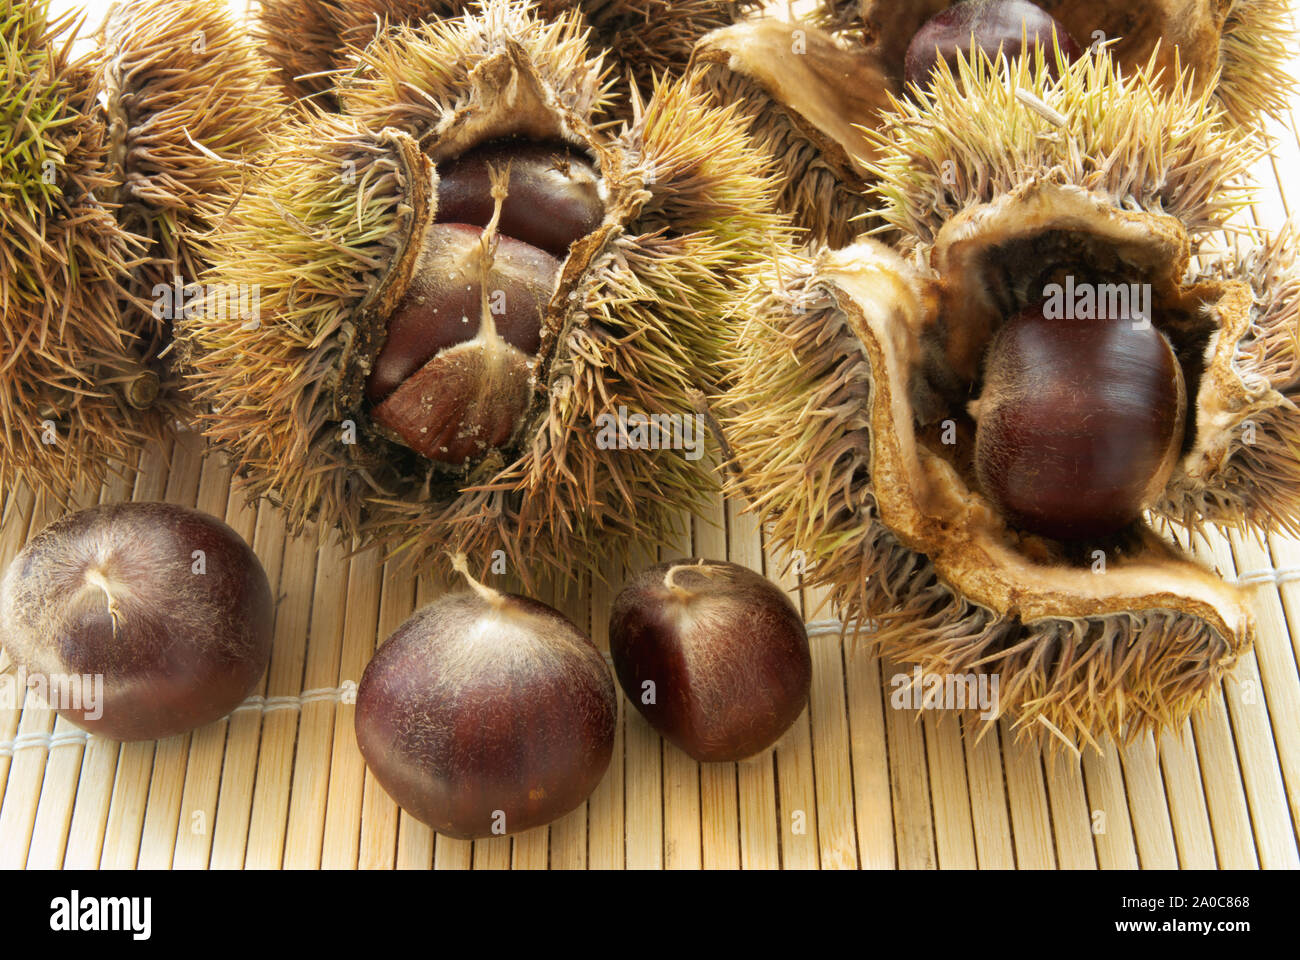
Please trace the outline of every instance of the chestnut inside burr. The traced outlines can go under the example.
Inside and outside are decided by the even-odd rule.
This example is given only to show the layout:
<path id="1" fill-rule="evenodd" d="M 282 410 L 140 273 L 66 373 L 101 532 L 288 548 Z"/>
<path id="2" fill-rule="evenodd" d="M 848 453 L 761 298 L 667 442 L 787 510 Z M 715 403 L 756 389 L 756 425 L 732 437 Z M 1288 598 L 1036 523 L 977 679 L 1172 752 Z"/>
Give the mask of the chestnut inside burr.
<path id="1" fill-rule="evenodd" d="M 367 397 L 373 402 L 382 402 L 442 350 L 473 339 L 479 332 L 484 286 L 480 261 L 485 232 L 480 227 L 457 223 L 432 225 L 428 230 L 413 280 L 389 320 L 385 345 L 374 363 L 367 384 Z M 507 236 L 499 236 L 488 277 L 489 301 L 495 293 L 505 308 L 492 314 L 498 337 L 528 356 L 536 353 L 540 345 L 543 308 L 559 274 L 560 262 L 544 251 Z"/>
<path id="2" fill-rule="evenodd" d="M 1048 317 L 1041 302 L 1024 309 L 1002 325 L 987 350 L 983 390 L 976 404 L 975 465 L 979 486 L 1015 528 L 1059 540 L 1099 539 L 1113 536 L 1138 519 L 1143 508 L 1156 499 L 1168 479 L 1182 445 L 1186 400 L 1183 374 L 1168 340 L 1157 328 L 1126 311 L 1117 316 L 1097 318 Z"/>
<path id="3" fill-rule="evenodd" d="M 1022 232 L 1000 243 L 952 255 L 939 319 L 925 334 L 923 373 L 912 386 L 918 442 L 950 463 L 969 490 L 981 492 L 1013 534 L 1036 535 L 1032 549 L 1061 562 L 1090 562 L 1093 550 L 1124 550 L 1146 509 L 1158 500 L 1180 459 L 1196 442 L 1196 405 L 1214 321 L 1167 280 L 1168 269 L 1134 238 L 1068 229 Z"/>
<path id="4" fill-rule="evenodd" d="M 372 364 L 365 388 L 373 420 L 384 435 L 432 461 L 459 467 L 511 442 L 527 413 L 534 389 L 532 372 L 543 344 L 547 310 L 572 243 L 595 230 L 604 219 L 603 186 L 594 165 L 566 144 L 513 140 L 483 144 L 440 164 L 435 221 L 427 226 L 413 278 L 388 320 L 383 344 Z"/>
<path id="5" fill-rule="evenodd" d="M 1080 56 L 1082 51 L 1063 25 L 1039 6 L 1026 0 L 966 0 L 942 10 L 923 25 L 914 36 L 905 54 L 904 74 L 907 84 L 925 85 L 939 61 L 944 60 L 955 74 L 959 54 L 969 62 L 977 50 L 995 59 L 1000 49 L 1009 58 L 1016 58 L 1041 45 L 1045 51 L 1049 72 L 1056 74 L 1052 37 L 1067 60 Z"/>
<path id="6" fill-rule="evenodd" d="M 437 216 L 438 222 L 471 224 L 486 227 L 494 212 L 489 169 L 509 167 L 508 196 L 504 202 L 498 227 L 503 236 L 509 236 L 563 259 L 573 241 L 595 230 L 605 215 L 599 178 L 594 166 L 567 145 L 508 141 L 485 144 L 454 159 L 440 169 Z"/>

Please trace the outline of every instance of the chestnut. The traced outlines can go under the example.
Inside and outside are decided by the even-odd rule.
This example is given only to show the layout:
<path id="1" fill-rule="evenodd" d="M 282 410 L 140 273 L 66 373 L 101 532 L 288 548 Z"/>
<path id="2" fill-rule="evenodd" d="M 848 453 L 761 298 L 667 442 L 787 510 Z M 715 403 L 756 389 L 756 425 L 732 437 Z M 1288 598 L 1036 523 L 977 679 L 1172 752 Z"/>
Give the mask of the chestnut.
<path id="1" fill-rule="evenodd" d="M 540 346 L 544 308 L 557 282 L 560 262 L 545 252 L 512 238 L 464 224 L 433 224 L 426 232 L 413 282 L 389 318 L 385 341 L 374 361 L 366 385 L 373 420 L 383 433 L 428 459 L 456 466 L 509 443 L 523 424 L 534 390 L 531 356 Z"/>
<path id="2" fill-rule="evenodd" d="M 698 761 L 733 761 L 751 756 L 774 744 L 799 716 L 808 700 L 811 681 L 811 655 L 804 622 L 785 593 L 761 575 L 734 563 L 699 559 L 659 563 L 633 577 L 617 595 L 610 617 L 610 647 L 616 673 L 624 693 L 655 729 Z"/>
<path id="3" fill-rule="evenodd" d="M 159 739 L 183 733 L 226 715 L 248 696 L 267 667 L 272 639 L 273 603 L 267 577 L 255 554 L 237 533 L 214 516 L 174 504 L 145 502 L 100 505 L 59 519 L 32 538 L 11 563 L 0 586 L 0 642 L 16 664 L 54 689 L 57 682 L 101 689 L 101 703 L 51 704 L 68 720 L 97 735 L 119 740 Z"/>
<path id="4" fill-rule="evenodd" d="M 521 352 L 496 338 L 481 338 L 446 349 L 426 363 L 371 412 L 374 422 L 405 445 L 428 459 L 458 466 L 491 450 L 507 445 L 522 423 L 532 396 L 533 382 L 528 360 Z"/>
<path id="5" fill-rule="evenodd" d="M 437 221 L 487 226 L 494 212 L 489 173 L 490 168 L 509 168 L 508 191 L 500 216 L 499 229 L 502 234 L 536 247 L 562 259 L 572 242 L 594 231 L 604 219 L 604 204 L 599 177 L 591 163 L 567 145 L 521 141 L 502 141 L 479 146 L 439 166 Z"/>
<path id="6" fill-rule="evenodd" d="M 905 81 L 909 84 L 924 85 L 939 60 L 944 60 L 956 72 L 958 52 L 969 61 L 975 48 L 994 58 L 1000 47 L 1009 59 L 1025 54 L 1025 43 L 1044 45 L 1050 70 L 1055 76 L 1055 66 L 1051 51 L 1053 31 L 1063 55 L 1070 60 L 1080 56 L 1082 51 L 1063 25 L 1039 6 L 1027 0 L 965 0 L 941 11 L 921 26 L 910 42 L 906 52 L 904 66 Z"/>
<path id="7" fill-rule="evenodd" d="M 459 468 L 511 443 L 522 428 L 538 387 L 532 373 L 543 339 L 546 309 L 560 282 L 561 261 L 573 241 L 593 231 L 604 218 L 603 188 L 593 165 L 565 144 L 523 141 L 502 141 L 481 145 L 439 164 L 437 221 L 426 228 L 411 282 L 386 320 L 383 339 L 364 384 L 377 432 L 430 460 Z"/>
<path id="8" fill-rule="evenodd" d="M 465 224 L 435 224 L 427 229 L 411 283 L 389 318 L 385 340 L 367 379 L 367 396 L 373 403 L 383 400 L 442 349 L 473 339 L 478 334 L 483 310 L 482 245 L 484 232 L 482 228 Z M 497 336 L 526 355 L 535 354 L 540 345 L 544 308 L 554 289 L 561 263 L 543 250 L 499 234 L 488 274 L 488 307 Z"/>
<path id="9" fill-rule="evenodd" d="M 415 613 L 382 644 L 367 667 L 357 691 L 355 721 L 357 741 L 366 764 L 381 785 L 404 810 L 445 836 L 468 839 L 521 831 L 550 822 L 584 802 L 601 779 L 612 756 L 617 709 L 614 686 L 604 659 L 586 635 L 562 614 L 539 601 L 491 589 L 470 577 L 463 555 L 453 560 L 472 590 L 447 594 Z"/>
<path id="10" fill-rule="evenodd" d="M 1168 339 L 1151 323 L 1136 323 L 1125 315 L 1108 319 L 1047 319 L 1041 303 L 1028 306 L 1002 325 L 986 350 L 982 393 L 970 409 L 976 421 L 975 464 L 978 484 L 1014 528 L 1058 540 L 1096 539 L 1114 535 L 1133 522 L 1164 488 L 1183 445 L 1187 398 L 1182 370 Z"/>

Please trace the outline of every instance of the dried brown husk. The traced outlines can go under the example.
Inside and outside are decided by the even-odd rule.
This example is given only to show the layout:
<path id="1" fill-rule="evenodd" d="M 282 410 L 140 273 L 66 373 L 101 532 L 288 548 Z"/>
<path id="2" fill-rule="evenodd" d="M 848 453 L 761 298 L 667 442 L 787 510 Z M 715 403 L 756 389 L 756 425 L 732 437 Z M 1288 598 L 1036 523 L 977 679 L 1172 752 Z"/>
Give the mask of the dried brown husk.
<path id="1" fill-rule="evenodd" d="M 872 134 L 884 157 L 872 166 L 880 210 L 903 254 L 865 240 L 843 250 L 786 256 L 755 282 L 754 318 L 736 331 L 724 427 L 737 466 L 731 489 L 750 498 L 780 544 L 805 552 L 813 582 L 826 585 L 838 610 L 864 633 L 875 649 L 899 662 L 939 675 L 998 674 L 1000 712 L 1012 714 L 1023 732 L 1073 744 L 1175 727 L 1208 695 L 1251 642 L 1253 627 L 1242 595 L 1142 524 L 1105 543 L 1068 545 L 1012 530 L 975 485 L 969 399 L 979 394 L 980 358 L 1002 319 L 1043 295 L 1043 285 L 1071 274 L 1084 282 L 1150 283 L 1153 322 L 1174 344 L 1192 400 L 1187 443 L 1166 496 L 1178 498 L 1179 470 L 1196 470 L 1203 439 L 1226 426 L 1222 404 L 1239 413 L 1228 385 L 1245 383 L 1283 397 L 1289 388 L 1291 351 L 1276 334 L 1295 314 L 1261 290 L 1288 296 L 1277 275 L 1292 276 L 1284 244 L 1240 267 L 1198 276 L 1189 269 L 1194 240 L 1221 226 L 1242 201 L 1238 180 L 1252 154 L 1199 93 L 1153 91 L 1144 73 L 1123 80 L 1101 52 L 1083 58 L 1052 80 L 1044 60 L 961 63 L 956 75 L 942 67 L 921 102 L 900 102 Z M 1228 473 L 1199 478 L 1199 491 L 1235 479 Z M 1267 343 L 1251 362 L 1251 329 Z"/>
<path id="2" fill-rule="evenodd" d="M 13 8 L 0 18 L 0 75 L 6 92 L 0 110 L 0 140 L 7 144 L 0 161 L 0 313 L 3 317 L 0 357 L 0 497 L 8 498 L 22 481 L 39 495 L 66 503 L 76 488 L 101 481 L 145 437 L 132 402 L 132 387 L 144 372 L 133 335 L 121 314 L 130 269 L 138 262 L 144 242 L 121 227 L 104 198 L 109 192 L 107 132 L 95 113 L 94 57 L 78 59 L 70 53 L 76 30 L 72 18 L 52 19 L 47 3 L 35 2 Z"/>
<path id="3" fill-rule="evenodd" d="M 1044 63 L 963 62 L 955 75 L 944 67 L 917 100 L 900 101 L 879 130 L 868 132 L 886 158 L 873 166 L 873 191 L 898 247 L 933 263 L 938 234 L 965 212 L 1049 177 L 1098 194 L 1098 209 L 1163 212 L 1177 224 L 1147 216 L 1136 235 L 1141 245 L 1184 230 L 1192 246 L 1226 228 L 1251 195 L 1244 175 L 1258 153 L 1247 136 L 1226 123 L 1210 92 L 1193 93 L 1185 83 L 1163 92 L 1146 82 L 1156 63 L 1126 78 L 1117 75 L 1106 52 L 1093 52 L 1068 67 L 1056 82 L 1047 75 Z M 1231 261 L 1208 261 L 1204 282 L 1233 278 L 1246 283 L 1255 305 L 1218 314 L 1199 350 L 1208 351 L 1204 367 L 1211 375 L 1199 380 L 1193 442 L 1156 509 L 1167 518 L 1195 527 L 1203 525 L 1290 529 L 1296 528 L 1294 380 L 1295 302 L 1294 227 L 1288 226 L 1268 244 Z M 946 297 L 964 311 L 954 327 L 970 331 L 978 344 L 1005 305 L 968 284 L 949 288 Z M 932 367 L 962 373 L 954 388 L 971 381 L 978 358 L 968 351 Z M 1049 269 L 1041 250 L 1034 254 Z"/>
<path id="4" fill-rule="evenodd" d="M 1201 276 L 1210 285 L 1230 279 L 1249 285 L 1249 309 L 1216 316 L 1219 331 L 1207 348 L 1216 377 L 1203 379 L 1198 398 L 1200 424 L 1193 447 L 1181 461 L 1160 503 L 1153 508 L 1173 521 L 1195 529 L 1204 526 L 1262 531 L 1279 530 L 1300 536 L 1300 265 L 1297 261 L 1299 227 L 1290 220 L 1275 235 L 1237 255 L 1212 263 Z"/>
<path id="5" fill-rule="evenodd" d="M 769 527 L 775 542 L 804 552 L 810 583 L 826 586 L 833 604 L 874 651 L 930 675 L 961 676 L 988 673 L 999 678 L 997 709 L 985 718 L 1010 715 L 1025 735 L 1070 743 L 1134 738 L 1147 730 L 1175 727 L 1210 693 L 1250 643 L 1253 627 L 1241 593 L 1183 555 L 1148 528 L 1136 532 L 1098 568 L 1095 556 L 1081 564 L 1056 544 L 1015 533 L 973 486 L 966 463 L 917 418 L 929 403 L 925 374 L 935 339 L 942 336 L 939 289 L 890 250 L 866 239 L 843 250 L 785 258 L 755 285 L 756 316 L 737 331 L 734 380 L 723 423 L 737 467 L 730 492 L 747 497 Z M 1219 305 L 1225 308 L 1234 295 L 1228 287 Z"/>
<path id="6" fill-rule="evenodd" d="M 1290 53 L 1296 41 L 1288 0 L 1146 0 L 1138 5 L 1120 0 L 1035 0 L 1036 4 L 1057 18 L 1081 47 L 1109 41 L 1117 64 L 1127 72 L 1145 68 L 1154 57 L 1158 70 L 1149 72 L 1153 80 L 1167 88 L 1178 82 L 1190 83 L 1195 93 L 1210 88 L 1226 115 L 1243 130 L 1259 135 L 1267 118 L 1284 120 L 1295 81 L 1289 70 Z M 921 25 L 954 2 L 947 0 L 824 0 L 813 19 L 827 28 L 843 32 L 873 46 L 894 76 L 902 77 L 906 48 Z"/>
<path id="7" fill-rule="evenodd" d="M 107 126 L 109 146 L 107 167 L 118 220 L 126 229 L 149 240 L 145 260 L 133 269 L 129 295 L 120 310 L 148 372 L 142 380 L 140 397 L 153 433 L 188 415 L 175 365 L 168 361 L 173 314 L 181 309 L 204 265 L 194 243 L 236 196 L 244 179 L 243 164 L 255 162 L 290 106 L 271 83 L 271 70 L 242 24 L 236 23 L 224 5 L 205 0 L 126 0 L 114 6 L 100 33 L 101 51 L 96 80 L 101 96 L 99 112 Z"/>
<path id="8" fill-rule="evenodd" d="M 898 87 L 886 75 L 874 55 L 862 47 L 838 43 L 830 34 L 815 27 L 762 18 L 719 29 L 701 39 L 694 54 L 700 82 L 723 104 L 737 104 L 750 122 L 754 142 L 775 159 L 784 181 L 779 203 L 814 241 L 841 247 L 873 225 L 864 221 L 871 207 L 863 193 L 867 163 L 878 158 L 874 145 L 865 138 L 860 127 L 872 125 Z"/>
<path id="9" fill-rule="evenodd" d="M 602 450 L 600 418 L 619 412 L 693 414 L 697 389 L 708 386 L 745 266 L 783 234 L 765 161 L 748 143 L 735 111 L 715 109 L 683 82 L 661 83 L 627 130 L 615 136 L 592 122 L 608 90 L 599 59 L 589 52 L 576 14 L 544 21 L 520 5 L 490 3 L 480 16 L 393 30 L 361 53 L 356 74 L 339 92 L 345 113 L 304 119 L 262 168 L 212 238 L 213 281 L 261 284 L 262 324 L 249 331 L 234 318 L 186 320 L 181 333 L 194 358 L 191 381 L 207 436 L 234 454 L 246 492 L 278 501 L 295 528 L 315 518 L 418 562 L 448 548 L 467 553 L 484 568 L 498 549 L 520 575 L 601 570 L 631 542 L 655 542 L 671 534 L 683 507 L 699 502 L 714 482 L 706 467 L 677 450 Z M 456 469 L 423 460 L 375 431 L 361 397 L 366 374 L 383 341 L 387 316 L 408 281 L 422 232 L 435 213 L 437 162 L 506 135 L 569 142 L 596 161 L 608 191 L 606 221 L 572 247 L 546 311 L 532 406 L 518 440 Z M 350 424 L 357 442 L 343 439 Z"/>

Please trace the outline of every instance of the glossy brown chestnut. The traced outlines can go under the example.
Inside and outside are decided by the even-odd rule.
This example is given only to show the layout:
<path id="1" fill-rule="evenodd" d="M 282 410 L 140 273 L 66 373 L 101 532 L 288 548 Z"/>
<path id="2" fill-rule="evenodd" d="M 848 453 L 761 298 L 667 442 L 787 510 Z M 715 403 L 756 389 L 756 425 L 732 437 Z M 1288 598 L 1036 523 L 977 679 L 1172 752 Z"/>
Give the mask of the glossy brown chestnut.
<path id="1" fill-rule="evenodd" d="M 1153 326 L 1126 319 L 1045 319 L 1042 304 L 1033 304 L 1006 322 L 995 335 L 986 353 L 983 391 L 971 408 L 977 424 L 975 458 L 978 483 L 1014 528 L 1063 541 L 1110 537 L 1137 519 L 1166 484 L 1183 443 L 1186 399 L 1182 370 L 1167 338 Z"/>
<path id="2" fill-rule="evenodd" d="M 444 835 L 468 839 L 521 831 L 550 822 L 581 804 L 602 778 L 612 754 L 617 708 L 614 686 L 604 659 L 585 635 L 558 611 L 533 599 L 495 591 L 469 578 L 460 557 L 457 565 L 474 590 L 448 594 L 414 614 L 387 639 L 365 670 L 357 694 L 355 721 L 357 740 L 366 765 L 401 808 Z"/>
<path id="3" fill-rule="evenodd" d="M 30 540 L 10 566 L 0 586 L 0 641 L 18 666 L 52 691 L 61 678 L 102 678 L 81 683 L 82 698 L 77 705 L 51 703 L 63 717 L 97 735 L 119 740 L 159 739 L 191 730 L 230 713 L 251 692 L 269 662 L 274 607 L 267 577 L 255 554 L 236 532 L 213 516 L 168 503 L 121 503 L 94 507 L 57 520 Z M 102 702 L 89 705 L 84 694 L 102 682 Z"/>
<path id="4" fill-rule="evenodd" d="M 728 761 L 747 758 L 771 746 L 799 716 L 808 700 L 811 678 L 811 656 L 804 622 L 784 592 L 765 578 L 739 565 L 720 561 L 684 560 L 657 564 L 634 577 L 617 596 L 611 613 L 609 635 L 614 667 L 624 693 L 654 728 L 690 755 L 700 761 Z"/>
<path id="5" fill-rule="evenodd" d="M 457 465 L 507 444 L 522 422 L 532 394 L 532 381 L 527 359 L 521 352 L 497 339 L 475 340 L 448 348 L 426 363 L 371 412 L 375 422 L 401 439 L 406 446 L 430 460 Z"/>
<path id="6" fill-rule="evenodd" d="M 462 224 L 433 224 L 426 233 L 413 282 L 388 321 L 387 337 L 375 360 L 366 387 L 373 421 L 390 437 L 431 460 L 458 466 L 508 443 L 522 425 L 533 394 L 531 355 L 539 349 L 544 308 L 556 284 L 560 262 L 542 250 L 498 234 L 489 239 L 484 229 Z"/>
<path id="7" fill-rule="evenodd" d="M 372 402 L 382 401 L 440 351 L 475 338 L 480 331 L 483 306 L 481 246 L 484 230 L 465 224 L 436 224 L 427 229 L 413 280 L 388 321 L 387 335 L 367 381 L 367 395 Z M 497 336 L 526 355 L 534 355 L 540 344 L 543 310 L 554 289 L 561 264 L 546 252 L 507 236 L 499 236 L 488 275 L 488 307 Z"/>
<path id="8" fill-rule="evenodd" d="M 440 166 L 437 217 L 439 222 L 456 222 L 486 227 L 494 213 L 494 203 L 491 193 L 489 167 L 509 168 L 508 193 L 501 211 L 499 232 L 563 258 L 572 242 L 594 231 L 605 216 L 599 178 L 592 164 L 565 145 L 519 141 L 502 141 L 479 146 Z"/>
<path id="9" fill-rule="evenodd" d="M 978 49 L 994 59 L 1000 47 L 1010 59 L 1022 55 L 1027 41 L 1030 46 L 1043 44 L 1049 68 L 1055 76 L 1052 48 L 1053 30 L 1063 55 L 1070 59 L 1078 57 L 1082 51 L 1063 25 L 1039 6 L 1026 0 L 965 0 L 941 11 L 921 26 L 909 44 L 905 57 L 905 79 L 908 84 L 925 85 L 939 60 L 945 60 L 953 71 L 957 70 L 958 51 L 969 62 L 973 49 Z"/>

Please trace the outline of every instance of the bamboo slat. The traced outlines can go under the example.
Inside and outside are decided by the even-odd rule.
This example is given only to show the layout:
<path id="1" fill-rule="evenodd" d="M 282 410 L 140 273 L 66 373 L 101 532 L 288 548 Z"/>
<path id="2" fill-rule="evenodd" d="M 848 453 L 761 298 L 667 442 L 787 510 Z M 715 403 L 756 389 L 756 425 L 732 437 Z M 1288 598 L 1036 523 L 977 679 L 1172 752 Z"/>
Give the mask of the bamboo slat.
<path id="1" fill-rule="evenodd" d="M 625 805 L 626 759 L 625 738 L 628 712 L 635 712 L 624 697 L 618 696 L 618 715 L 612 759 L 607 773 L 588 800 L 588 866 L 593 869 L 621 869 L 627 861 Z M 593 577 L 590 590 L 590 624 L 592 641 L 603 654 L 609 654 L 608 628 L 610 610 L 616 591 L 603 580 Z"/>
<path id="2" fill-rule="evenodd" d="M 995 725 L 981 736 L 982 723 L 976 719 L 965 719 L 963 723 L 967 747 L 967 770 L 973 826 L 979 866 L 984 869 L 1013 869 L 1016 865 L 1000 750 L 1001 730 Z"/>
<path id="3" fill-rule="evenodd" d="M 588 838 L 589 802 L 585 802 L 549 826 L 549 850 L 544 845 L 530 866 L 544 868 L 572 870 L 585 869 L 588 861 Z M 572 589 L 555 591 L 555 606 L 590 636 L 591 630 L 591 616 L 590 577 L 575 585 Z M 516 867 L 523 865 L 517 856 Z"/>
<path id="4" fill-rule="evenodd" d="M 624 771 L 625 864 L 628 869 L 657 869 L 663 865 L 664 815 L 663 782 L 663 741 L 633 705 L 625 703 L 623 711 Z M 655 552 L 643 548 L 630 563 L 638 570 L 657 562 Z"/>
<path id="5" fill-rule="evenodd" d="M 809 711 L 805 710 L 775 746 L 776 774 L 778 793 L 778 836 L 780 840 L 782 864 L 785 869 L 805 869 L 819 867 L 818 816 L 812 754 L 812 740 Z M 803 608 L 799 575 L 789 554 L 784 551 L 768 551 L 766 575 L 786 589 L 797 608 Z"/>
<path id="6" fill-rule="evenodd" d="M 886 747 L 885 711 L 879 662 L 856 649 L 859 641 L 849 640 L 849 648 L 845 653 L 845 674 L 853 784 L 854 816 L 860 866 L 867 868 L 889 868 L 897 864 L 891 792 L 889 759 Z"/>
<path id="7" fill-rule="evenodd" d="M 1006 720 L 1000 722 L 1002 736 L 1003 762 L 1011 815 L 1011 822 L 1018 867 L 1025 869 L 1049 869 L 1056 866 L 1056 860 L 1043 769 L 1041 750 L 1030 748 L 1011 728 Z"/>
<path id="8" fill-rule="evenodd" d="M 664 741 L 662 747 L 663 781 L 664 867 L 668 869 L 700 869 L 702 862 L 700 764 L 675 745 Z M 660 562 L 692 558 L 694 551 L 691 536 L 692 523 L 689 516 L 684 516 L 681 535 L 672 539 L 667 547 L 660 549 Z"/>
<path id="9" fill-rule="evenodd" d="M 808 712 L 813 746 L 819 863 L 822 868 L 850 869 L 859 866 L 853 799 L 853 781 L 845 679 L 839 628 L 833 631 L 815 629 L 811 631 L 812 679 Z M 825 590 L 805 588 L 803 592 L 805 619 L 825 618 Z"/>
<path id="10" fill-rule="evenodd" d="M 765 754 L 736 765 L 740 836 L 741 867 L 749 869 L 774 869 L 780 865 L 780 828 L 775 786 L 775 768 L 772 754 Z M 727 503 L 728 559 L 758 572 L 765 572 L 761 533 L 753 515 L 742 511 L 739 504 Z"/>
<path id="11" fill-rule="evenodd" d="M 889 757 L 897 866 L 904 869 L 931 869 L 937 865 L 923 726 L 918 713 L 889 708 L 886 712 L 887 744 Z M 890 678 L 906 671 L 887 660 L 881 660 L 881 674 L 887 690 L 892 689 Z"/>
<path id="12" fill-rule="evenodd" d="M 741 865 L 738 774 L 737 765 L 733 763 L 707 763 L 699 765 L 700 789 L 701 866 L 708 869 L 738 869 Z M 726 503 L 719 493 L 711 499 L 710 506 L 702 518 L 696 518 L 693 523 L 693 552 L 696 557 L 714 559 L 727 557 L 728 516 Z"/>
<path id="13" fill-rule="evenodd" d="M 1087 816 L 1087 828 L 1093 833 L 1098 865 L 1101 869 L 1134 869 L 1138 867 L 1138 859 L 1119 760 L 1113 751 L 1101 756 L 1094 751 L 1086 751 L 1082 758 L 1082 762 L 1088 803 Z"/>
<path id="14" fill-rule="evenodd" d="M 978 866 L 965 765 L 960 721 L 956 718 L 931 712 L 924 716 L 925 737 L 928 748 L 928 771 L 931 794 L 937 865 L 946 869 L 973 869 Z"/>

